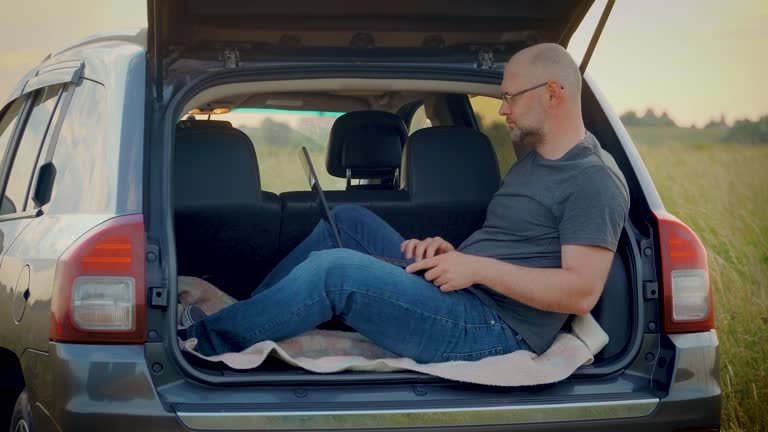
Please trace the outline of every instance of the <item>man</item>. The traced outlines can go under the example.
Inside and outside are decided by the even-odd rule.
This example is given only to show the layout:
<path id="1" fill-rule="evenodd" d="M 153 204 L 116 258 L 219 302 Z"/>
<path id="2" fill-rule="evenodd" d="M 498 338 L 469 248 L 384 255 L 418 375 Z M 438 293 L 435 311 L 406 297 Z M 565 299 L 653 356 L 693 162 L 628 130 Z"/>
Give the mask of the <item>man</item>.
<path id="1" fill-rule="evenodd" d="M 339 206 L 333 213 L 346 249 L 335 249 L 331 229 L 324 221 L 268 275 L 251 297 L 192 324 L 182 336 L 198 338 L 197 352 L 208 355 L 241 350 L 262 340 L 281 340 L 311 329 L 335 315 L 383 348 L 423 363 L 457 360 L 472 361 L 521 349 L 544 353 L 570 314 L 588 314 L 601 294 L 628 211 L 629 199 L 626 183 L 614 161 L 584 128 L 581 113 L 581 75 L 569 54 L 557 44 L 542 44 L 520 51 L 507 63 L 501 88 L 503 101 L 498 114 L 505 116 L 521 159 L 511 168 L 489 206 L 485 224 L 457 248 L 440 238 L 404 240 L 394 229 L 363 207 Z M 399 257 L 414 261 L 404 271 L 373 256 Z"/>

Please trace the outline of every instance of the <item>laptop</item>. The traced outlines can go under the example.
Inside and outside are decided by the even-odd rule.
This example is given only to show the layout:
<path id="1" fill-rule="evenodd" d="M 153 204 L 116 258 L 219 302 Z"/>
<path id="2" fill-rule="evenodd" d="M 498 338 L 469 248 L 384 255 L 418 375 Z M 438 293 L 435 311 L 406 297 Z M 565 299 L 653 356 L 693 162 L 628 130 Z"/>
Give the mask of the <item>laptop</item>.
<path id="1" fill-rule="evenodd" d="M 299 151 L 299 158 L 309 183 L 311 189 L 317 194 L 323 213 L 323 217 L 329 224 L 338 248 L 344 248 L 340 237 L 338 228 L 331 213 L 324 193 L 306 147 L 301 147 Z M 412 262 L 401 259 L 378 256 L 374 257 L 404 269 Z"/>

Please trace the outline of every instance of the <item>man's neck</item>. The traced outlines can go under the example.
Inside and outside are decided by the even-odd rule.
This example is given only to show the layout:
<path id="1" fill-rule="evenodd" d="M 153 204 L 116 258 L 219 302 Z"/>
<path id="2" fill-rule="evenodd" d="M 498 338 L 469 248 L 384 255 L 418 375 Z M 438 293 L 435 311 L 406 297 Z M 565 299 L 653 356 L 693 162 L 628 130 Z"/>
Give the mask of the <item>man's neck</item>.
<path id="1" fill-rule="evenodd" d="M 572 148 L 582 141 L 586 135 L 586 130 L 581 120 L 572 122 L 566 127 L 553 127 L 548 130 L 541 144 L 536 150 L 544 159 L 555 160 L 562 158 Z"/>

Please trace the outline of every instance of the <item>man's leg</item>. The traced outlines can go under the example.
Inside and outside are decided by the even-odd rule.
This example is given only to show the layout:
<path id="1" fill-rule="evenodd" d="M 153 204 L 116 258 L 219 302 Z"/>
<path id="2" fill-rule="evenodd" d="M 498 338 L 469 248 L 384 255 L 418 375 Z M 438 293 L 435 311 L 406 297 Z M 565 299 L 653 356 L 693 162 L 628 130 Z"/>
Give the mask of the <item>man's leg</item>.
<path id="1" fill-rule="evenodd" d="M 263 340 L 280 340 L 301 334 L 336 315 L 353 328 L 380 346 L 398 355 L 408 357 L 423 363 L 453 360 L 475 360 L 492 355 L 507 353 L 521 348 L 510 328 L 505 324 L 473 294 L 466 290 L 444 293 L 421 276 L 410 274 L 399 268 L 362 253 L 345 249 L 314 252 L 273 287 L 216 313 L 190 327 L 189 336 L 198 338 L 197 351 L 205 355 L 236 352 Z"/>
<path id="2" fill-rule="evenodd" d="M 405 240 L 400 234 L 374 213 L 362 206 L 350 205 L 341 205 L 334 208 L 331 214 L 339 230 L 340 237 L 345 248 L 352 249 L 366 254 L 394 258 L 402 258 L 399 245 Z M 272 286 L 282 279 L 313 252 L 337 247 L 336 242 L 329 224 L 322 219 L 316 226 L 310 235 L 283 259 L 266 277 L 252 295 L 256 294 Z"/>

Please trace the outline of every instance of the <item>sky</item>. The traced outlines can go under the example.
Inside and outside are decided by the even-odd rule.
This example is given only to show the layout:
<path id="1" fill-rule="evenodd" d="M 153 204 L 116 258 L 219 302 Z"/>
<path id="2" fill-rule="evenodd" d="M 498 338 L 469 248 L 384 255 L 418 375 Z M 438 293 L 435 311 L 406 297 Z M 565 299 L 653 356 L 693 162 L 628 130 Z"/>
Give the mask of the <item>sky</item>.
<path id="1" fill-rule="evenodd" d="M 729 122 L 746 117 L 753 119 L 768 113 L 768 92 L 764 87 L 768 73 L 768 0 L 617 0 L 591 61 L 588 70 L 617 113 L 631 109 L 641 113 L 649 108 L 668 112 L 680 125 L 703 124 L 724 114 Z M 88 35 L 120 28 L 146 26 L 146 0 L 70 0 L 66 1 L 34 0 L 17 1 L 0 0 L 3 12 L 0 16 L 0 98 L 4 99 L 25 72 L 39 63 L 46 55 Z M 605 0 L 599 0 L 572 40 L 569 51 L 580 61 Z"/>

